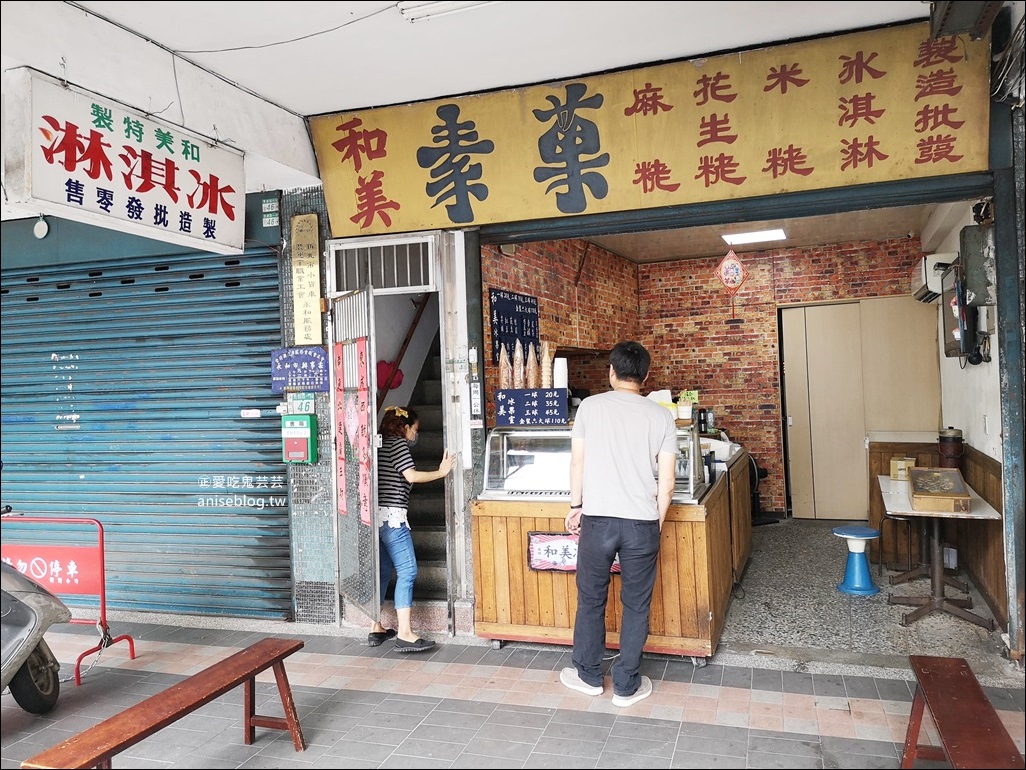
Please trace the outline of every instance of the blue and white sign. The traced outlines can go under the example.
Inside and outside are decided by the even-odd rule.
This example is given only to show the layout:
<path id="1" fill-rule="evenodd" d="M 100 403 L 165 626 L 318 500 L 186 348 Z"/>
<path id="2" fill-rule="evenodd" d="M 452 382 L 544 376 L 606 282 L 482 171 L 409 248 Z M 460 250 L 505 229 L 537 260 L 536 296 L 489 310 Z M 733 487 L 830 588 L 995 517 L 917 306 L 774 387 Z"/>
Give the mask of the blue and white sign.
<path id="1" fill-rule="evenodd" d="M 495 418 L 497 426 L 536 426 L 540 425 L 555 426 L 568 424 L 568 389 L 501 389 L 497 390 L 495 400 Z"/>

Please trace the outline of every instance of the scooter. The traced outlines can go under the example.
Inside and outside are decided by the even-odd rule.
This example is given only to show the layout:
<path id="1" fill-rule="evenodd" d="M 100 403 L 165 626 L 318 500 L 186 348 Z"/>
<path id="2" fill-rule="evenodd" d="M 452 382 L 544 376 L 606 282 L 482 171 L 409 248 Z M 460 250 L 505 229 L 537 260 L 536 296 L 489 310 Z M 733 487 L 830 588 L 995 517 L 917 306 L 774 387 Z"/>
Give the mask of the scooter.
<path id="1" fill-rule="evenodd" d="M 69 622 L 72 614 L 68 607 L 54 595 L 6 562 L 0 562 L 0 586 L 2 597 L 2 624 L 0 630 L 0 689 L 8 688 L 20 707 L 33 714 L 46 714 L 56 705 L 60 690 L 59 663 L 44 639 L 44 634 L 53 624 Z"/>

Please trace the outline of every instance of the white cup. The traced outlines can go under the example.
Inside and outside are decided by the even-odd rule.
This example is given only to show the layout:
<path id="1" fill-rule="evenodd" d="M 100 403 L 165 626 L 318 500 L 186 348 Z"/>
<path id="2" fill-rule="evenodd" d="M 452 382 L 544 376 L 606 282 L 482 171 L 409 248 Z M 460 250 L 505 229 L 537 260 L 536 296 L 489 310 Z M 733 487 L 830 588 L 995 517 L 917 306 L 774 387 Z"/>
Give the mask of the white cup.
<path id="1" fill-rule="evenodd" d="M 677 404 L 677 415 L 679 419 L 691 420 L 692 416 L 692 402 L 682 402 Z"/>
<path id="2" fill-rule="evenodd" d="M 568 363 L 566 358 L 555 358 L 553 362 L 553 388 L 558 389 L 564 389 L 568 388 Z"/>

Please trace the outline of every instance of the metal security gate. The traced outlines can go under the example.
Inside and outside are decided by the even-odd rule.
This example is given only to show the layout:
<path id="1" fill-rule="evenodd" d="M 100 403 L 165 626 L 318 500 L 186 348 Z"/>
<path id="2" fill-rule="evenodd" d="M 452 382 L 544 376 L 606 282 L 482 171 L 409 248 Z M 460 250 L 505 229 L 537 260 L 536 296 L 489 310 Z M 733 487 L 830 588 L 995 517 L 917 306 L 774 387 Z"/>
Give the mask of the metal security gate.
<path id="1" fill-rule="evenodd" d="M 377 392 L 375 370 L 371 363 L 375 359 L 373 331 L 373 292 L 369 287 L 332 300 L 332 331 L 335 432 L 335 475 L 339 580 L 339 592 L 371 618 L 378 618 L 383 587 L 378 583 L 379 561 L 377 527 L 374 522 L 376 506 L 376 436 L 377 414 L 374 396 Z"/>
<path id="2" fill-rule="evenodd" d="M 280 421 L 270 387 L 269 352 L 282 346 L 278 264 L 275 252 L 262 247 L 238 256 L 192 254 L 6 269 L 2 277 L 2 492 L 0 500 L 27 517 L 94 517 L 105 529 L 107 606 L 114 609 L 291 620 L 292 601 L 287 478 L 281 450 Z M 83 528 L 47 522 L 31 534 L 31 542 L 70 543 L 82 537 Z M 4 527 L 6 538 L 34 526 Z"/>

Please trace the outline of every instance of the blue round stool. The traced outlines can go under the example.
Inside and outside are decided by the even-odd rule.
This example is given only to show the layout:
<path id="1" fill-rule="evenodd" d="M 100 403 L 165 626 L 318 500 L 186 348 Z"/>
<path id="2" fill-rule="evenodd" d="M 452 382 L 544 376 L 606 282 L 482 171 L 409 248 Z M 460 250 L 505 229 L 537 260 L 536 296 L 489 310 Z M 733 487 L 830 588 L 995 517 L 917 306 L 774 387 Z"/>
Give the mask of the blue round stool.
<path id="1" fill-rule="evenodd" d="M 872 595 L 881 591 L 873 582 L 866 553 L 866 545 L 868 541 L 880 537 L 880 531 L 866 526 L 851 525 L 832 528 L 834 536 L 845 538 L 847 542 L 848 552 L 844 580 L 836 586 L 840 592 L 856 595 Z"/>

